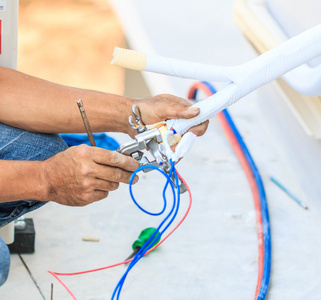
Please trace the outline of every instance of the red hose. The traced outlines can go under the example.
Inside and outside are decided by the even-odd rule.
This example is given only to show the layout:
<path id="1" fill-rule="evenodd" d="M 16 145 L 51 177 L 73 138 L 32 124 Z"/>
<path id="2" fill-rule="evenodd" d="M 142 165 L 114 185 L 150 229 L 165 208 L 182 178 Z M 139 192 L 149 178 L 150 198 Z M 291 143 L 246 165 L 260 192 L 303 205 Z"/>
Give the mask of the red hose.
<path id="1" fill-rule="evenodd" d="M 229 140 L 240 162 L 249 182 L 254 200 L 256 215 L 257 232 L 258 240 L 258 266 L 259 266 L 257 283 L 256 287 L 255 298 L 253 299 L 257 299 L 260 289 L 264 268 L 264 250 L 263 227 L 262 216 L 259 191 L 254 178 L 250 167 L 236 138 L 226 120 L 222 112 L 219 112 L 217 116 L 225 133 Z M 188 95 L 188 99 L 193 99 L 196 92 L 198 90 L 202 91 L 207 97 L 211 96 L 213 94 L 211 90 L 204 84 L 199 81 L 191 86 Z"/>
<path id="2" fill-rule="evenodd" d="M 131 262 L 133 258 L 122 262 L 107 266 L 95 269 L 88 270 L 70 273 L 61 273 L 50 271 L 47 272 L 57 279 L 58 281 L 65 289 L 74 300 L 77 300 L 73 293 L 71 291 L 66 285 L 58 276 L 68 276 L 79 275 L 94 272 L 100 271 L 118 266 L 124 264 Z M 179 178 L 185 185 L 187 189 L 189 196 L 189 204 L 185 213 L 181 220 L 160 242 L 144 254 L 146 255 L 157 248 L 158 247 L 170 236 L 171 236 L 174 231 L 179 227 L 186 218 L 191 208 L 192 202 L 192 196 L 191 191 L 185 180 L 182 177 L 176 170 L 176 172 Z"/>

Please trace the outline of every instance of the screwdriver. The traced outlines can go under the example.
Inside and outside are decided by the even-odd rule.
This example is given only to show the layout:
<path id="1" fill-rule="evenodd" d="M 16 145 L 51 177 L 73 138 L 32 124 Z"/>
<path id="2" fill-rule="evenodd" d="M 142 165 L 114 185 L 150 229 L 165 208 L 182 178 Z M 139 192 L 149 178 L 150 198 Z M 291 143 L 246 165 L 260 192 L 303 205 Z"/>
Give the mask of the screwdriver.
<path id="1" fill-rule="evenodd" d="M 92 132 L 87 116 L 84 108 L 83 103 L 81 99 L 77 100 L 77 102 L 79 109 L 79 110 L 81 114 L 83 121 L 91 146 L 95 147 L 96 145 Z"/>
<path id="2" fill-rule="evenodd" d="M 155 231 L 157 232 L 154 237 L 154 239 L 157 235 L 158 237 L 157 239 L 150 248 L 154 247 L 160 240 L 161 238 L 161 236 L 159 232 L 156 228 L 151 227 L 143 230 L 140 234 L 138 238 L 132 245 L 133 253 L 125 260 L 128 260 L 134 257 L 142 247 L 155 232 Z"/>

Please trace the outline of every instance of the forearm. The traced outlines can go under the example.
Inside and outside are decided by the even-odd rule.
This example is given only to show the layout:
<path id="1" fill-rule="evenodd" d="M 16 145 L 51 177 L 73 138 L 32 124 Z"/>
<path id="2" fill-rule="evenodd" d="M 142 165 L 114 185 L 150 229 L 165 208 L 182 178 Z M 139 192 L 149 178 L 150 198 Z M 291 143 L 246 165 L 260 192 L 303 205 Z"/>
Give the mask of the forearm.
<path id="1" fill-rule="evenodd" d="M 0 160 L 0 202 L 10 202 L 20 200 L 33 200 L 46 201 L 46 197 L 48 194 L 48 185 L 45 180 L 43 168 L 43 162 L 39 161 L 16 161 Z"/>
<path id="2" fill-rule="evenodd" d="M 53 201 L 64 205 L 75 206 L 83 206 L 102 199 L 106 198 L 110 192 L 116 190 L 120 183 L 129 183 L 133 171 L 139 167 L 138 162 L 133 158 L 121 154 L 115 151 L 111 151 L 97 147 L 92 147 L 85 145 L 79 145 L 81 146 L 71 147 L 43 161 L 24 161 L 0 160 L 0 203 L 24 200 Z M 133 182 L 136 183 L 138 179 L 137 175 Z"/>
<path id="3" fill-rule="evenodd" d="M 131 108 L 133 103 L 133 99 L 105 93 L 82 89 L 69 87 L 53 83 L 43 80 L 12 70 L 4 68 L 0 68 L 0 122 L 16 127 L 30 131 L 51 133 L 74 132 L 84 132 L 84 126 L 76 101 L 82 99 L 92 130 L 96 132 L 112 131 L 119 132 L 129 132 L 128 117 L 131 112 Z"/>

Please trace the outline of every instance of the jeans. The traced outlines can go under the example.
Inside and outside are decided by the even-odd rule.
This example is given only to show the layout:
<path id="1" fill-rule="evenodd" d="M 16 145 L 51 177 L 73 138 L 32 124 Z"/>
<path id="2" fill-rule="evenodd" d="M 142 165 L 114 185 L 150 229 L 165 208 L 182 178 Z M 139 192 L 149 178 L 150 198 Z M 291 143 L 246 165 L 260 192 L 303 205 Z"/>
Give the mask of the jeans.
<path id="1" fill-rule="evenodd" d="M 0 286 L 4 284 L 7 278 L 9 273 L 10 261 L 10 254 L 9 250 L 7 246 L 1 237 L 0 238 Z"/>
<path id="2" fill-rule="evenodd" d="M 68 147 L 59 135 L 35 133 L 8 126 L 0 123 L 0 159 L 7 160 L 26 160 L 30 161 L 41 160 L 45 160 L 59 152 L 63 151 Z M 4 226 L 24 214 L 32 211 L 44 205 L 47 202 L 41 202 L 33 200 L 26 200 L 22 199 L 19 201 L 4 203 L 0 203 L 0 227 Z M 10 260 L 10 256 L 6 245 L 0 237 L 0 286 L 4 283 L 8 275 Z"/>

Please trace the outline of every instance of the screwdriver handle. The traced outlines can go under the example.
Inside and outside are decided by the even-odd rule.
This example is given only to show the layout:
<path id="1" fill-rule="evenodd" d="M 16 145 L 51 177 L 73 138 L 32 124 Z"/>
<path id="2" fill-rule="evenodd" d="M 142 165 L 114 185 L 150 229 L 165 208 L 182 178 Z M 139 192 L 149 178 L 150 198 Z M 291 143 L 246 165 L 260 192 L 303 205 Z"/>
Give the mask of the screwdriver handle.
<path id="1" fill-rule="evenodd" d="M 153 247 L 160 241 L 161 237 L 160 233 L 158 232 L 156 228 L 151 227 L 143 230 L 140 234 L 137 240 L 133 243 L 132 248 L 135 252 L 136 247 L 140 247 L 141 248 L 155 232 L 156 230 L 155 238 L 157 235 L 159 236 L 152 246 Z"/>

